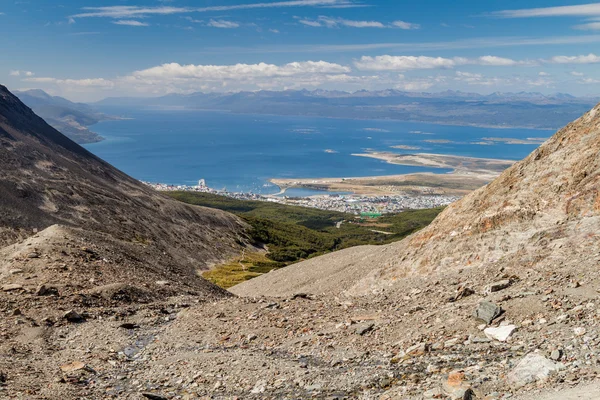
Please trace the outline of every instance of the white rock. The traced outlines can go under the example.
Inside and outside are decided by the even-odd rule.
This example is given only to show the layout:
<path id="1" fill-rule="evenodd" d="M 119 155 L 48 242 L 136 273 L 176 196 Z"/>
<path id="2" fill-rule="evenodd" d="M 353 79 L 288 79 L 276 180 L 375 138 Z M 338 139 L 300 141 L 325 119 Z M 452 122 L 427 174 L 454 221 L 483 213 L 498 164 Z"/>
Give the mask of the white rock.
<path id="1" fill-rule="evenodd" d="M 585 335 L 587 331 L 586 328 L 582 327 L 577 327 L 573 329 L 573 330 L 576 336 L 581 336 Z"/>
<path id="2" fill-rule="evenodd" d="M 564 368 L 562 364 L 554 362 L 536 353 L 530 353 L 523 358 L 512 371 L 508 374 L 507 378 L 508 382 L 518 388 L 533 382 L 541 381 L 545 381 L 553 374 Z"/>
<path id="3" fill-rule="evenodd" d="M 266 391 L 267 383 L 265 380 L 259 380 L 251 391 L 252 394 L 258 394 L 263 393 Z"/>
<path id="4" fill-rule="evenodd" d="M 496 328 L 491 327 L 484 330 L 484 333 L 488 338 L 504 342 L 511 336 L 516 329 L 516 325 L 507 325 Z"/>

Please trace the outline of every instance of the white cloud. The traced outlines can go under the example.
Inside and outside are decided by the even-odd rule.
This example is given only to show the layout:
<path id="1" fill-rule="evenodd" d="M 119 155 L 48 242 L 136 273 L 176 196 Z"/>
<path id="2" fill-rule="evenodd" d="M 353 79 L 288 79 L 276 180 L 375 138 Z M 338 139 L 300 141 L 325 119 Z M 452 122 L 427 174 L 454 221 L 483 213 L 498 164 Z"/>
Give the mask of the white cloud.
<path id="1" fill-rule="evenodd" d="M 86 88 L 114 88 L 114 82 L 102 78 L 90 79 L 60 79 L 49 77 L 39 77 L 37 78 L 27 78 L 23 80 L 27 82 L 58 85 L 58 86 Z"/>
<path id="2" fill-rule="evenodd" d="M 553 57 L 546 62 L 557 64 L 589 64 L 600 63 L 600 56 L 591 53 L 587 55 L 571 56 L 557 56 Z"/>
<path id="3" fill-rule="evenodd" d="M 401 71 L 425 69 L 451 68 L 462 65 L 501 66 L 508 66 L 529 65 L 533 62 L 527 61 L 517 61 L 506 58 L 494 56 L 483 56 L 475 59 L 471 59 L 460 57 L 448 58 L 420 56 L 396 56 L 384 55 L 375 57 L 365 56 L 354 62 L 355 66 L 360 70 L 389 71 Z"/>
<path id="4" fill-rule="evenodd" d="M 31 77 L 35 75 L 33 72 L 29 71 L 28 71 L 13 70 L 9 72 L 10 77 L 11 76 L 17 77 L 22 76 Z"/>
<path id="5" fill-rule="evenodd" d="M 210 81 L 235 80 L 248 80 L 260 78 L 287 77 L 315 74 L 342 74 L 351 72 L 350 68 L 337 64 L 321 61 L 291 62 L 281 66 L 263 63 L 255 64 L 219 65 L 181 65 L 177 63 L 164 64 L 159 66 L 134 72 L 132 76 L 137 79 L 198 79 Z"/>
<path id="6" fill-rule="evenodd" d="M 316 21 L 302 19 L 298 21 L 298 22 L 305 25 L 313 27 L 322 27 L 322 25 L 320 22 Z"/>
<path id="7" fill-rule="evenodd" d="M 146 27 L 150 25 L 148 23 L 144 23 L 136 20 L 116 20 L 118 21 L 114 21 L 113 24 L 118 25 L 130 26 L 137 27 Z"/>
<path id="8" fill-rule="evenodd" d="M 600 35 L 572 35 L 568 36 L 530 37 L 497 37 L 462 39 L 454 41 L 422 42 L 416 44 L 412 42 L 357 43 L 328 45 L 324 44 L 302 45 L 287 44 L 283 45 L 271 45 L 255 47 L 219 47 L 218 51 L 222 52 L 255 53 L 261 51 L 272 53 L 278 53 L 319 52 L 323 53 L 369 51 L 385 49 L 393 49 L 397 51 L 414 51 L 416 45 L 420 50 L 446 50 L 513 47 L 520 46 L 565 45 L 600 43 Z M 210 52 L 216 52 L 218 48 L 212 48 Z"/>
<path id="9" fill-rule="evenodd" d="M 278 34 L 279 33 L 281 32 L 277 29 L 269 29 L 269 32 Z"/>
<path id="10" fill-rule="evenodd" d="M 583 78 L 585 79 L 581 79 L 576 83 L 583 84 L 596 84 L 600 83 L 600 80 L 591 78 Z"/>
<path id="11" fill-rule="evenodd" d="M 411 23 L 399 20 L 392 22 L 392 26 L 405 30 L 409 30 L 420 29 L 420 25 L 419 24 Z"/>
<path id="12" fill-rule="evenodd" d="M 538 73 L 538 76 L 545 77 L 551 76 L 551 74 L 543 71 L 542 71 Z"/>
<path id="13" fill-rule="evenodd" d="M 517 18 L 540 17 L 574 16 L 600 16 L 600 3 L 593 3 L 591 4 L 553 7 L 537 8 L 527 9 L 505 10 L 493 13 L 490 15 L 506 18 Z"/>
<path id="14" fill-rule="evenodd" d="M 320 27 L 337 28 L 341 26 L 359 28 L 383 28 L 387 27 L 382 23 L 377 21 L 371 21 L 351 20 L 340 18 L 333 18 L 325 16 L 319 16 L 316 20 L 300 19 L 299 22 L 305 25 L 313 27 Z"/>
<path id="15" fill-rule="evenodd" d="M 570 75 L 578 77 L 582 77 L 586 74 L 580 72 L 574 71 L 572 71 L 571 70 Z"/>
<path id="16" fill-rule="evenodd" d="M 385 71 L 403 71 L 420 69 L 451 68 L 457 64 L 457 60 L 439 57 L 415 56 L 396 56 L 384 55 L 375 57 L 368 56 L 364 56 L 354 62 L 355 66 L 360 70 Z"/>
<path id="17" fill-rule="evenodd" d="M 218 28 L 230 29 L 235 28 L 239 28 L 240 24 L 235 22 L 223 20 L 215 20 L 211 19 L 207 24 L 207 26 Z"/>
<path id="18" fill-rule="evenodd" d="M 167 15 L 189 13 L 198 13 L 216 11 L 229 11 L 249 9 L 272 8 L 307 7 L 350 7 L 360 5 L 351 0 L 292 0 L 288 1 L 280 1 L 269 3 L 256 3 L 221 6 L 199 7 L 177 7 L 167 6 L 153 7 L 129 6 L 83 7 L 84 12 L 71 16 L 74 18 L 84 18 L 97 17 L 121 19 L 124 18 L 134 18 L 145 17 L 153 15 Z"/>
<path id="19" fill-rule="evenodd" d="M 333 18 L 325 16 L 319 16 L 316 20 L 304 19 L 299 19 L 298 22 L 311 27 L 318 27 L 339 28 L 340 26 L 358 28 L 377 28 L 381 29 L 388 28 L 413 29 L 419 29 L 421 25 L 400 21 L 396 21 L 388 25 L 378 21 L 360 20 L 350 20 L 342 18 Z"/>
<path id="20" fill-rule="evenodd" d="M 574 29 L 583 30 L 600 30 L 600 22 L 591 22 L 589 23 L 576 25 L 573 27 Z"/>
<path id="21" fill-rule="evenodd" d="M 483 56 L 479 58 L 479 65 L 494 66 L 511 66 L 520 65 L 520 62 L 511 59 L 493 56 Z"/>

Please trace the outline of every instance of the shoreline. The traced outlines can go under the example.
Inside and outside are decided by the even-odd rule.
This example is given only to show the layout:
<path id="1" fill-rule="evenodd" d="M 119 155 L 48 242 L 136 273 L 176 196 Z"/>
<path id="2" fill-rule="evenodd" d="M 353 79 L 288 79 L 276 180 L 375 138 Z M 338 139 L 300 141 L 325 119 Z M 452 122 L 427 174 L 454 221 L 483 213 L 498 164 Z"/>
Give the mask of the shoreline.
<path id="1" fill-rule="evenodd" d="M 352 192 L 356 195 L 370 196 L 403 195 L 415 196 L 430 195 L 445 195 L 462 196 L 487 184 L 516 162 L 512 160 L 491 159 L 422 153 L 411 154 L 383 153 L 352 154 L 356 156 L 375 158 L 394 164 L 445 169 L 452 172 L 423 172 L 404 174 L 360 177 L 322 178 L 301 178 L 289 179 L 273 178 L 268 181 L 282 189 L 299 188 L 337 192 L 345 191 Z"/>

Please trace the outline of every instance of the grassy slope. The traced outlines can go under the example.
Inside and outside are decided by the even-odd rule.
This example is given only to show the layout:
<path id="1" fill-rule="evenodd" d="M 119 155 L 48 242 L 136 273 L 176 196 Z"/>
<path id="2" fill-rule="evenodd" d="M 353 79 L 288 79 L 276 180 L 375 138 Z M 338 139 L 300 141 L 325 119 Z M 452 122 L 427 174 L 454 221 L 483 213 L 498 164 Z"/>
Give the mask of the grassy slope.
<path id="1" fill-rule="evenodd" d="M 168 192 L 170 196 L 186 203 L 220 209 L 236 214 L 248 222 L 252 227 L 250 235 L 257 245 L 265 245 L 269 253 L 257 253 L 245 254 L 204 274 L 206 278 L 223 287 L 230 287 L 276 268 L 280 268 L 298 261 L 353 246 L 371 244 L 385 244 L 399 240 L 429 224 L 442 209 L 414 210 L 392 215 L 385 215 L 375 220 L 359 221 L 351 214 L 257 201 L 244 201 L 210 194 L 186 192 Z M 344 221 L 340 228 L 335 228 L 338 221 Z M 372 230 L 387 232 L 392 234 L 377 233 Z"/>

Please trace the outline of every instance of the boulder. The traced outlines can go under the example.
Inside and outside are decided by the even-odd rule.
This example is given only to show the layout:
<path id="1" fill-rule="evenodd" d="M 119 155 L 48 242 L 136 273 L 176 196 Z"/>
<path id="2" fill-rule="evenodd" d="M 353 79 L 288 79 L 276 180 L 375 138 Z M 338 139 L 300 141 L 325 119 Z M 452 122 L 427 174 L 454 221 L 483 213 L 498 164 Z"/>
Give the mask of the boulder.
<path id="1" fill-rule="evenodd" d="M 542 382 L 547 380 L 550 376 L 564 368 L 562 364 L 554 362 L 537 353 L 530 353 L 524 357 L 508 375 L 506 380 L 517 389 L 528 384 L 540 381 Z"/>
<path id="2" fill-rule="evenodd" d="M 502 310 L 501 307 L 494 303 L 486 301 L 480 303 L 476 309 L 473 314 L 474 317 L 483 321 L 489 324 L 496 318 L 502 314 Z"/>
<path id="3" fill-rule="evenodd" d="M 505 342 L 513 333 L 517 327 L 514 325 L 505 325 L 507 326 L 502 326 L 495 328 L 491 327 L 484 330 L 484 334 L 490 339 L 497 340 L 501 342 Z"/>

